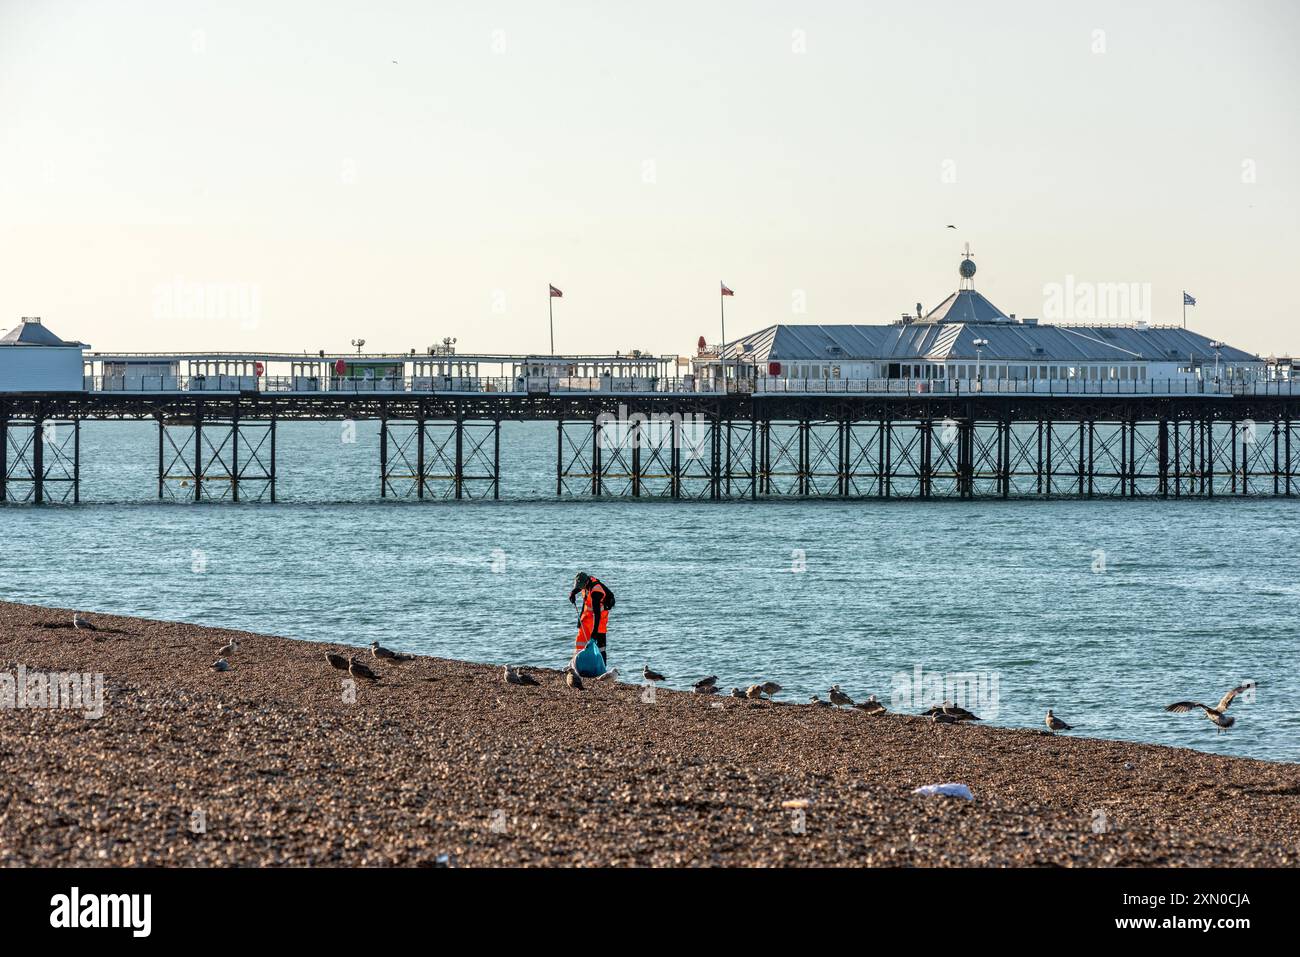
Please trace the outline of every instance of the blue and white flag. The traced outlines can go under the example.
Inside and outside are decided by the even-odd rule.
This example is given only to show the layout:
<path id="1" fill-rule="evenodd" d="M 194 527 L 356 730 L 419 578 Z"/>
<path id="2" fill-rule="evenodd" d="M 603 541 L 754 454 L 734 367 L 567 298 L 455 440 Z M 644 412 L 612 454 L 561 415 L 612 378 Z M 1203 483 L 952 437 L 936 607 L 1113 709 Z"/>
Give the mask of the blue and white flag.
<path id="1" fill-rule="evenodd" d="M 1192 296 L 1184 291 L 1183 296 L 1183 301 L 1184 305 L 1196 306 L 1196 299 Z"/>

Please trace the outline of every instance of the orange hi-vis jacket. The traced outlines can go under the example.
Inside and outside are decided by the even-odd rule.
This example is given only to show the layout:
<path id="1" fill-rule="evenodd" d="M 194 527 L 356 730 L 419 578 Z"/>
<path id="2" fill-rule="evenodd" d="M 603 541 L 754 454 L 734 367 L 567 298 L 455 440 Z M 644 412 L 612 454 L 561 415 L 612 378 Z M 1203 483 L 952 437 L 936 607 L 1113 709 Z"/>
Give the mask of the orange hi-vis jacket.
<path id="1" fill-rule="evenodd" d="M 609 609 L 612 605 L 612 596 L 603 584 L 596 579 L 592 579 L 591 586 L 585 590 L 582 609 L 576 641 L 576 650 L 581 652 L 592 638 L 599 636 L 603 638 L 607 631 Z"/>

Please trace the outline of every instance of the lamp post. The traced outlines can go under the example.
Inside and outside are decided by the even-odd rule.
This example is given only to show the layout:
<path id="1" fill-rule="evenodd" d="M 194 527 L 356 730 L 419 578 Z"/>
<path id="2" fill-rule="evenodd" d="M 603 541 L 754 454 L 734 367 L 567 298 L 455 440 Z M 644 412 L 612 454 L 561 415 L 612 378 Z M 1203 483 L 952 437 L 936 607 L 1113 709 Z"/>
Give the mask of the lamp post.
<path id="1" fill-rule="evenodd" d="M 981 361 L 982 349 L 990 344 L 986 338 L 975 338 L 972 343 L 975 347 L 976 351 L 976 377 L 977 391 L 982 391 L 982 376 Z"/>
<path id="2" fill-rule="evenodd" d="M 1216 392 L 1219 391 L 1219 372 L 1221 349 L 1225 343 L 1218 341 L 1213 341 L 1208 344 L 1215 350 L 1215 373 L 1214 380 L 1216 388 Z"/>
<path id="3" fill-rule="evenodd" d="M 351 340 L 351 345 L 355 347 L 357 351 L 360 356 L 362 347 L 365 345 L 366 341 L 364 338 L 356 338 Z"/>

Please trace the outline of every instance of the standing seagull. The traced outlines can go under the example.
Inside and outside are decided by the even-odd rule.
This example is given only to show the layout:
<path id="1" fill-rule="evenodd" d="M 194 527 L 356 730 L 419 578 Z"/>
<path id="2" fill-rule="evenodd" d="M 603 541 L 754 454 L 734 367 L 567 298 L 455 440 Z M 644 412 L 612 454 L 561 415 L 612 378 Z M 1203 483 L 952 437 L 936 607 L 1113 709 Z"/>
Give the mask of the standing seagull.
<path id="1" fill-rule="evenodd" d="M 699 692 L 708 687 L 712 687 L 716 686 L 717 679 L 717 675 L 712 675 L 695 682 L 693 685 L 694 690 Z"/>
<path id="2" fill-rule="evenodd" d="M 653 682 L 660 682 L 665 680 L 665 677 L 661 674 L 650 669 L 647 662 L 643 668 L 643 675 L 646 681 Z"/>
<path id="3" fill-rule="evenodd" d="M 1048 729 L 1053 732 L 1072 730 L 1072 727 L 1054 715 L 1052 710 L 1049 708 L 1046 714 L 1045 723 Z"/>
<path id="4" fill-rule="evenodd" d="M 780 692 L 782 689 L 780 685 L 773 681 L 766 681 L 761 684 L 762 691 L 769 696 L 769 698 Z"/>
<path id="5" fill-rule="evenodd" d="M 850 705 L 854 703 L 852 698 L 840 690 L 838 684 L 832 686 L 828 693 L 830 703 L 835 706 Z"/>
<path id="6" fill-rule="evenodd" d="M 718 693 L 721 690 L 714 684 L 696 684 L 693 689 L 696 694 L 710 695 Z"/>
<path id="7" fill-rule="evenodd" d="M 616 681 L 619 675 L 619 672 L 617 668 L 613 668 L 606 671 L 595 679 L 598 681 Z"/>
<path id="8" fill-rule="evenodd" d="M 734 687 L 730 689 L 729 696 L 733 698 L 744 698 L 746 694 L 738 688 Z"/>
<path id="9" fill-rule="evenodd" d="M 93 631 L 97 630 L 96 626 L 87 619 L 82 612 L 79 611 L 74 613 L 72 624 L 75 630 L 88 630 Z"/>
<path id="10" fill-rule="evenodd" d="M 756 700 L 761 699 L 763 695 L 763 685 L 753 684 L 746 688 L 744 694 L 747 699 Z"/>
<path id="11" fill-rule="evenodd" d="M 355 678 L 363 678 L 370 681 L 379 681 L 378 675 L 367 666 L 361 662 L 356 656 L 352 656 L 349 660 L 349 674 Z"/>
<path id="12" fill-rule="evenodd" d="M 387 659 L 399 663 L 412 660 L 413 656 L 393 651 L 379 645 L 377 641 L 372 641 L 370 648 L 373 657 L 377 659 Z"/>
<path id="13" fill-rule="evenodd" d="M 326 657 L 329 663 L 336 669 L 345 671 L 349 669 L 349 661 L 345 656 L 332 652 L 326 652 Z"/>
<path id="14" fill-rule="evenodd" d="M 584 690 L 581 678 L 574 669 L 568 668 L 565 672 L 565 682 L 568 687 L 577 690 Z"/>
<path id="15" fill-rule="evenodd" d="M 538 681 L 530 675 L 524 673 L 512 668 L 508 665 L 503 665 L 503 677 L 506 683 L 516 685 L 535 686 L 540 685 Z"/>
<path id="16" fill-rule="evenodd" d="M 1255 687 L 1255 682 L 1246 682 L 1234 688 L 1225 694 L 1214 708 L 1198 702 L 1186 701 L 1173 703 L 1165 708 L 1166 712 L 1177 713 L 1183 713 L 1191 711 L 1197 708 L 1203 709 L 1208 719 L 1216 725 L 1220 734 L 1235 724 L 1235 719 L 1225 713 L 1235 697 L 1241 692 Z"/>
<path id="17" fill-rule="evenodd" d="M 241 646 L 237 639 L 233 639 L 220 649 L 219 649 L 217 653 L 219 657 L 225 657 L 233 654 Z"/>

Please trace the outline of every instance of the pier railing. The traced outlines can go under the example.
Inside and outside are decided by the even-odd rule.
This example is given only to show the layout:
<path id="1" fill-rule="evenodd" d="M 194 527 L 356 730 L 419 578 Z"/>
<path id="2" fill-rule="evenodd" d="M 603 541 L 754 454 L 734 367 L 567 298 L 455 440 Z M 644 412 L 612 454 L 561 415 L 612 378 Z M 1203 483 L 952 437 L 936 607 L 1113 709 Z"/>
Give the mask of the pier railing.
<path id="1" fill-rule="evenodd" d="M 85 391 L 100 393 L 250 392 L 273 393 L 417 393 L 457 393 L 514 395 L 584 393 L 639 394 L 720 394 L 723 390 L 718 383 L 690 376 L 630 378 L 610 377 L 480 377 L 422 376 L 318 379 L 314 377 L 209 375 L 179 376 L 100 376 L 85 376 Z M 1202 380 L 1186 377 L 1145 380 L 1037 379 L 844 379 L 762 377 L 727 381 L 726 393 L 800 395 L 913 395 L 1032 394 L 1053 396 L 1140 395 L 1298 395 L 1294 380 L 1254 381 Z"/>

